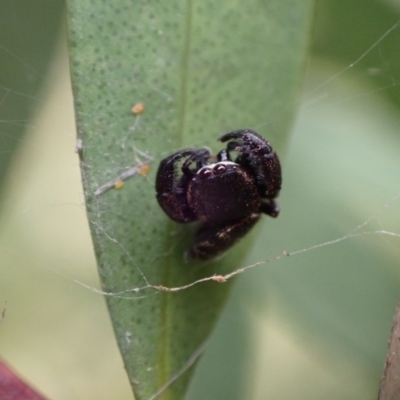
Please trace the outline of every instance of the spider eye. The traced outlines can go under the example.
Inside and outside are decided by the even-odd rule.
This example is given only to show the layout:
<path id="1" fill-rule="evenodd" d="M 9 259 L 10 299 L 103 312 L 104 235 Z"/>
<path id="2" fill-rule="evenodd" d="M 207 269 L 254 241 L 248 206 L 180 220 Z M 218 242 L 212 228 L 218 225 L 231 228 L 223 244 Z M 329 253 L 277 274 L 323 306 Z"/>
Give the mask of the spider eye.
<path id="1" fill-rule="evenodd" d="M 213 172 L 209 169 L 204 169 L 200 172 L 201 176 L 206 177 L 210 176 L 212 173 Z"/>
<path id="2" fill-rule="evenodd" d="M 218 173 L 222 173 L 226 171 L 226 166 L 224 165 L 217 165 L 214 169 L 215 172 Z"/>

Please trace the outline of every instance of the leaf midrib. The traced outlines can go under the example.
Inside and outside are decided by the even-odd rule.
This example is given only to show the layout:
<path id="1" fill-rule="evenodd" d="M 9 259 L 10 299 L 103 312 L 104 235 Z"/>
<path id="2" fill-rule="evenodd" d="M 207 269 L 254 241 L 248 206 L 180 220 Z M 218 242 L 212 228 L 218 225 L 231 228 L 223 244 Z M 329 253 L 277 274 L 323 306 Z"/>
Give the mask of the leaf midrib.
<path id="1" fill-rule="evenodd" d="M 187 91 L 189 70 L 189 58 L 191 41 L 192 19 L 192 0 L 187 0 L 186 5 L 184 39 L 181 67 L 181 81 L 177 131 L 178 143 L 182 143 L 184 135 L 186 114 Z M 164 292 L 160 297 L 161 301 L 160 336 L 159 365 L 158 383 L 159 387 L 165 384 L 172 374 L 169 357 L 169 353 L 171 333 L 171 293 Z M 172 269 L 175 264 L 174 259 L 174 254 L 171 251 L 166 258 L 166 266 L 163 281 L 164 285 L 172 286 Z M 168 243 L 170 249 L 174 247 L 174 237 L 170 236 Z M 164 399 L 170 399 L 170 391 L 164 392 Z M 171 229 L 174 222 L 170 221 Z"/>

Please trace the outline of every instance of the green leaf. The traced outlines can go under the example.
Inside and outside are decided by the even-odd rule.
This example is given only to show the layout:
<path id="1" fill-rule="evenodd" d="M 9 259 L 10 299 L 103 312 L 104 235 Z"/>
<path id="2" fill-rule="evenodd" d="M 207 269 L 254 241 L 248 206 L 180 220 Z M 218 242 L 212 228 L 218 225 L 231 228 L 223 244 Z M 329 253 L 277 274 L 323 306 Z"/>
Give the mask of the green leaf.
<path id="1" fill-rule="evenodd" d="M 172 223 L 157 205 L 154 190 L 154 178 L 158 162 L 172 152 L 187 146 L 210 146 L 216 153 L 222 146 L 215 140 L 222 134 L 239 128 L 252 127 L 265 136 L 281 154 L 289 132 L 306 53 L 312 13 L 312 1 L 264 0 L 211 2 L 173 1 L 129 1 L 69 0 L 69 27 L 72 75 L 78 131 L 83 147 L 81 154 L 82 173 L 88 213 L 103 290 L 111 294 L 107 300 L 117 339 L 135 395 L 139 399 L 149 399 L 167 384 L 159 399 L 179 399 L 183 397 L 193 370 L 192 365 L 213 328 L 229 292 L 231 281 L 223 284 L 211 281 L 176 292 L 157 291 L 153 286 L 178 287 L 215 274 L 225 274 L 240 266 L 251 240 L 251 235 L 230 251 L 222 260 L 202 265 L 184 262 L 183 254 L 191 239 L 192 229 Z M 143 160 L 143 151 L 154 159 L 150 173 L 145 176 L 136 175 L 126 182 L 122 190 L 110 190 L 99 196 L 93 195 L 98 188 L 135 164 L 135 155 Z M 135 116 L 131 114 L 131 107 L 138 102 L 145 103 L 144 113 Z"/>

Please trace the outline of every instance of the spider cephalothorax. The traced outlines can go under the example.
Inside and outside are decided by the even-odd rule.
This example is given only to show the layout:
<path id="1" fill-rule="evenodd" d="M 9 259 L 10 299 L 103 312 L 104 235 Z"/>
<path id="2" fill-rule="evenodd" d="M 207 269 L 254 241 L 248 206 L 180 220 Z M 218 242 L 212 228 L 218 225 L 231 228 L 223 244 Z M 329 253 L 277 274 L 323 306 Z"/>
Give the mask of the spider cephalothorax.
<path id="1" fill-rule="evenodd" d="M 193 244 L 187 253 L 190 258 L 205 260 L 213 258 L 226 250 L 249 231 L 259 219 L 262 212 L 276 218 L 280 212 L 275 200 L 281 188 L 281 170 L 279 160 L 268 141 L 249 128 L 228 133 L 218 139 L 222 142 L 228 142 L 227 147 L 219 152 L 216 157 L 212 157 L 208 149 L 186 149 L 175 153 L 161 161 L 157 174 L 156 182 L 157 200 L 164 211 L 173 220 L 182 223 L 198 221 L 200 225 Z M 230 154 L 231 150 L 240 153 L 233 162 Z M 177 167 L 180 163 L 181 175 Z"/>

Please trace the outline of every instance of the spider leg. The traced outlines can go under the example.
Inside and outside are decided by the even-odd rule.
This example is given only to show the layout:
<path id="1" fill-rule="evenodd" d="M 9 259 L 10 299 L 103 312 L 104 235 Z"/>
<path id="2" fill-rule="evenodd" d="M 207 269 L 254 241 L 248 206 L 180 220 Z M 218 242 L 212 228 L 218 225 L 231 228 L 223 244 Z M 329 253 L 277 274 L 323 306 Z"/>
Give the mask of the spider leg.
<path id="1" fill-rule="evenodd" d="M 281 187 L 281 169 L 279 160 L 268 141 L 251 129 L 244 129 L 227 133 L 218 139 L 222 142 L 227 142 L 227 151 L 238 151 L 240 154 L 235 161 L 239 164 L 251 171 L 255 179 L 261 197 L 271 199 L 278 195 Z"/>
<path id="2" fill-rule="evenodd" d="M 263 201 L 261 204 L 260 208 L 260 212 L 261 212 L 275 218 L 279 215 L 280 209 L 276 202 L 272 199 L 263 199 Z"/>
<path id="3" fill-rule="evenodd" d="M 232 245 L 246 234 L 256 223 L 260 217 L 260 213 L 253 213 L 240 220 L 232 221 L 223 225 L 211 226 L 206 224 L 200 227 L 196 235 L 194 244 L 190 248 L 188 252 L 188 257 L 192 259 L 206 260 L 214 258 L 229 249 Z"/>
<path id="4" fill-rule="evenodd" d="M 156 184 L 157 199 L 161 207 L 170 218 L 178 222 L 190 222 L 196 220 L 195 216 L 188 204 L 186 196 L 186 190 L 191 178 L 186 173 L 179 178 L 177 170 L 177 165 L 182 158 L 195 155 L 198 150 L 194 149 L 185 149 L 174 154 L 162 160 L 157 171 Z"/>
<path id="5" fill-rule="evenodd" d="M 232 161 L 229 151 L 229 149 L 228 148 L 220 151 L 217 155 L 217 159 L 219 162 L 222 161 Z"/>
<path id="6" fill-rule="evenodd" d="M 201 148 L 203 149 L 196 150 L 192 153 L 188 159 L 183 163 L 182 168 L 183 173 L 191 177 L 195 174 L 195 170 L 194 172 L 190 167 L 193 163 L 196 163 L 196 170 L 197 170 L 208 164 L 208 160 L 210 157 L 210 151 L 206 148 Z"/>
<path id="7" fill-rule="evenodd" d="M 225 134 L 218 139 L 222 142 L 228 141 L 232 139 L 239 139 L 245 144 L 249 146 L 255 151 L 258 149 L 265 149 L 266 144 L 270 152 L 272 152 L 272 148 L 268 142 L 264 138 L 254 131 L 250 129 L 242 129 Z"/>

